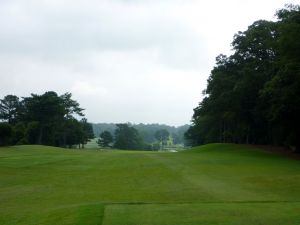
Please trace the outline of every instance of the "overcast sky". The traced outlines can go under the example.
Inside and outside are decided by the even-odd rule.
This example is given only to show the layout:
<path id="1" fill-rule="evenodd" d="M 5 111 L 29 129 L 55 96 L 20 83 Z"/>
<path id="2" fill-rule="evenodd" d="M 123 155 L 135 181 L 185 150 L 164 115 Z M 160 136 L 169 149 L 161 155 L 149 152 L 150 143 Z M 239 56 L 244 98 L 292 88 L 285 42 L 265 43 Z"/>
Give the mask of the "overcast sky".
<path id="1" fill-rule="evenodd" d="M 40 94 L 52 90 L 60 94 L 70 92 L 85 110 L 86 116 L 90 122 L 107 122 L 162 123 L 173 125 L 180 125 L 189 123 L 195 107 L 202 98 L 201 91 L 206 87 L 206 81 L 215 62 L 215 58 L 219 53 L 230 54 L 230 44 L 235 33 L 246 30 L 248 25 L 259 19 L 275 20 L 274 13 L 286 3 L 300 4 L 299 0 L 234 0 L 92 0 L 0 0 L 0 99 L 9 94 L 20 96 L 28 96 L 32 93 Z"/>

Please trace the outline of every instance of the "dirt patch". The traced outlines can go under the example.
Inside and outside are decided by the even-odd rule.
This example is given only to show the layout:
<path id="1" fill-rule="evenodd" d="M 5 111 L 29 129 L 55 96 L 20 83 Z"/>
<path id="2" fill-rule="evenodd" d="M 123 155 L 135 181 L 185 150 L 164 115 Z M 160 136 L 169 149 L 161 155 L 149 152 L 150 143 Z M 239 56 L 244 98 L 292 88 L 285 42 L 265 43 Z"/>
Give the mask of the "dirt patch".
<path id="1" fill-rule="evenodd" d="M 295 152 L 292 150 L 288 148 L 284 147 L 277 146 L 263 145 L 247 145 L 249 146 L 264 150 L 268 152 L 270 152 L 276 154 L 281 155 L 285 157 L 297 160 L 300 160 L 300 153 Z"/>

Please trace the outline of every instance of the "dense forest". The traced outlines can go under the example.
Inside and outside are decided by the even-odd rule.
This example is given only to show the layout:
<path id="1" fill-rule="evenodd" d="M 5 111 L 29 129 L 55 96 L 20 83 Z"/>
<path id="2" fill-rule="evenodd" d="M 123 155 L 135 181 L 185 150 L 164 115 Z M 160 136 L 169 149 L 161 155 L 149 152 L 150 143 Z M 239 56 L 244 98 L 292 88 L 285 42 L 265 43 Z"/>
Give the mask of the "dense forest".
<path id="1" fill-rule="evenodd" d="M 29 97 L 24 97 L 20 98 L 14 95 L 8 95 L 0 100 L 0 120 L 5 121 L 0 123 L 0 145 L 31 144 L 39 144 L 64 147 L 73 147 L 76 145 L 83 148 L 87 141 L 94 136 L 93 133 L 92 126 L 84 117 L 83 110 L 76 101 L 71 98 L 72 96 L 69 92 L 59 96 L 54 91 L 48 91 L 41 95 L 33 94 Z M 82 118 L 79 120 L 76 118 Z"/>
<path id="2" fill-rule="evenodd" d="M 229 56 L 219 55 L 216 59 L 216 65 L 212 70 L 207 82 L 207 88 L 203 92 L 204 98 L 194 110 L 191 126 L 185 136 L 193 146 L 213 142 L 224 142 L 279 145 L 290 147 L 298 151 L 300 150 L 300 50 L 300 5 L 287 5 L 284 9 L 278 10 L 276 14 L 277 19 L 275 22 L 262 20 L 257 21 L 250 25 L 246 31 L 237 33 L 232 41 L 233 54 Z"/>

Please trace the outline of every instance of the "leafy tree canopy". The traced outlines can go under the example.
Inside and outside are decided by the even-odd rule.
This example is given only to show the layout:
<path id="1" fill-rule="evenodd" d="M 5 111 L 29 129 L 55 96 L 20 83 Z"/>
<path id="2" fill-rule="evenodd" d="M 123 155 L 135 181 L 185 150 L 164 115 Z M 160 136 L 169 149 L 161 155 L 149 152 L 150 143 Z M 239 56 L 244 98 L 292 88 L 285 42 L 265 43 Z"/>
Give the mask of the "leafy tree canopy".
<path id="1" fill-rule="evenodd" d="M 185 136 L 192 145 L 214 142 L 228 142 L 283 145 L 292 146 L 299 150 L 300 146 L 300 74 L 300 7 L 296 5 L 287 5 L 285 9 L 278 10 L 277 15 L 278 21 L 274 22 L 261 20 L 254 22 L 246 31 L 237 33 L 234 37 L 232 44 L 234 52 L 229 56 L 221 55 L 217 57 L 215 66 L 211 72 L 203 99 L 194 110 L 192 125 L 186 133 Z"/>
<path id="2" fill-rule="evenodd" d="M 13 136 L 10 141 L 10 144 L 42 144 L 55 146 L 70 147 L 74 145 L 80 145 L 83 147 L 86 142 L 91 138 L 93 138 L 93 132 L 92 125 L 84 118 L 79 121 L 74 116 L 80 117 L 84 116 L 82 107 L 80 108 L 79 103 L 72 99 L 71 93 L 66 93 L 60 96 L 56 92 L 48 91 L 41 95 L 36 94 L 32 94 L 28 97 L 23 97 L 21 101 L 18 96 L 8 95 L 0 100 L 0 119 L 6 122 L 12 126 Z"/>
<path id="3" fill-rule="evenodd" d="M 102 147 L 110 147 L 110 145 L 111 145 L 113 141 L 113 137 L 111 133 L 108 131 L 103 131 L 100 135 L 100 137 L 97 141 L 98 145 Z"/>
<path id="4" fill-rule="evenodd" d="M 143 149 L 143 142 L 141 137 L 136 129 L 130 126 L 128 125 L 130 124 L 116 124 L 117 128 L 115 131 L 115 140 L 114 147 L 120 149 L 134 150 Z"/>

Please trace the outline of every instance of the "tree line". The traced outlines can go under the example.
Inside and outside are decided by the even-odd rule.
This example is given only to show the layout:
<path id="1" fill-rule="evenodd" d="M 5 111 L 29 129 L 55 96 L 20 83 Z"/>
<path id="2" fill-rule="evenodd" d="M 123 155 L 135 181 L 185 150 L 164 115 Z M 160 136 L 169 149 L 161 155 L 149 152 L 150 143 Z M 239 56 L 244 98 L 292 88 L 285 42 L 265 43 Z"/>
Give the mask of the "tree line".
<path id="1" fill-rule="evenodd" d="M 92 126 L 84 117 L 83 109 L 80 107 L 78 102 L 72 99 L 72 93 L 66 93 L 59 96 L 56 92 L 48 91 L 41 95 L 36 94 L 32 94 L 28 97 L 24 97 L 20 98 L 14 95 L 8 95 L 0 100 L 0 129 L 0 145 L 31 144 L 39 144 L 63 147 L 72 147 L 76 145 L 83 148 L 87 141 L 94 136 Z"/>
<path id="2" fill-rule="evenodd" d="M 170 134 L 168 135 L 172 138 L 173 144 L 184 144 L 185 139 L 184 138 L 184 133 L 188 130 L 189 126 L 190 125 L 184 125 L 176 127 L 163 124 L 142 124 L 144 123 L 135 124 L 127 123 L 127 125 L 136 129 L 143 140 L 146 144 L 153 144 L 157 142 L 157 138 L 155 136 L 156 132 L 161 130 L 165 130 Z M 99 137 L 99 136 L 102 132 L 107 131 L 114 135 L 117 128 L 118 128 L 117 124 L 113 123 L 96 123 L 98 124 L 93 124 L 92 123 L 95 136 Z"/>
<path id="3" fill-rule="evenodd" d="M 300 5 L 287 5 L 282 9 L 276 12 L 277 22 L 261 20 L 257 21 L 250 25 L 246 31 L 237 33 L 232 41 L 233 54 L 229 56 L 220 54 L 216 59 L 216 63 L 207 81 L 207 87 L 203 92 L 204 98 L 194 110 L 191 126 L 185 135 L 191 145 L 196 145 L 214 142 L 225 142 L 280 145 L 292 147 L 298 151 L 300 150 Z"/>
<path id="4" fill-rule="evenodd" d="M 146 142 L 141 134 L 138 129 L 137 129 L 129 123 L 121 123 L 119 124 L 115 124 L 116 128 L 115 128 L 113 133 L 110 131 L 106 130 L 100 133 L 99 138 L 97 142 L 100 147 L 109 148 L 123 149 L 130 150 L 163 150 L 167 146 L 169 141 L 169 145 L 175 146 L 171 134 L 165 129 L 158 129 L 153 135 L 156 141 L 151 143 Z"/>

